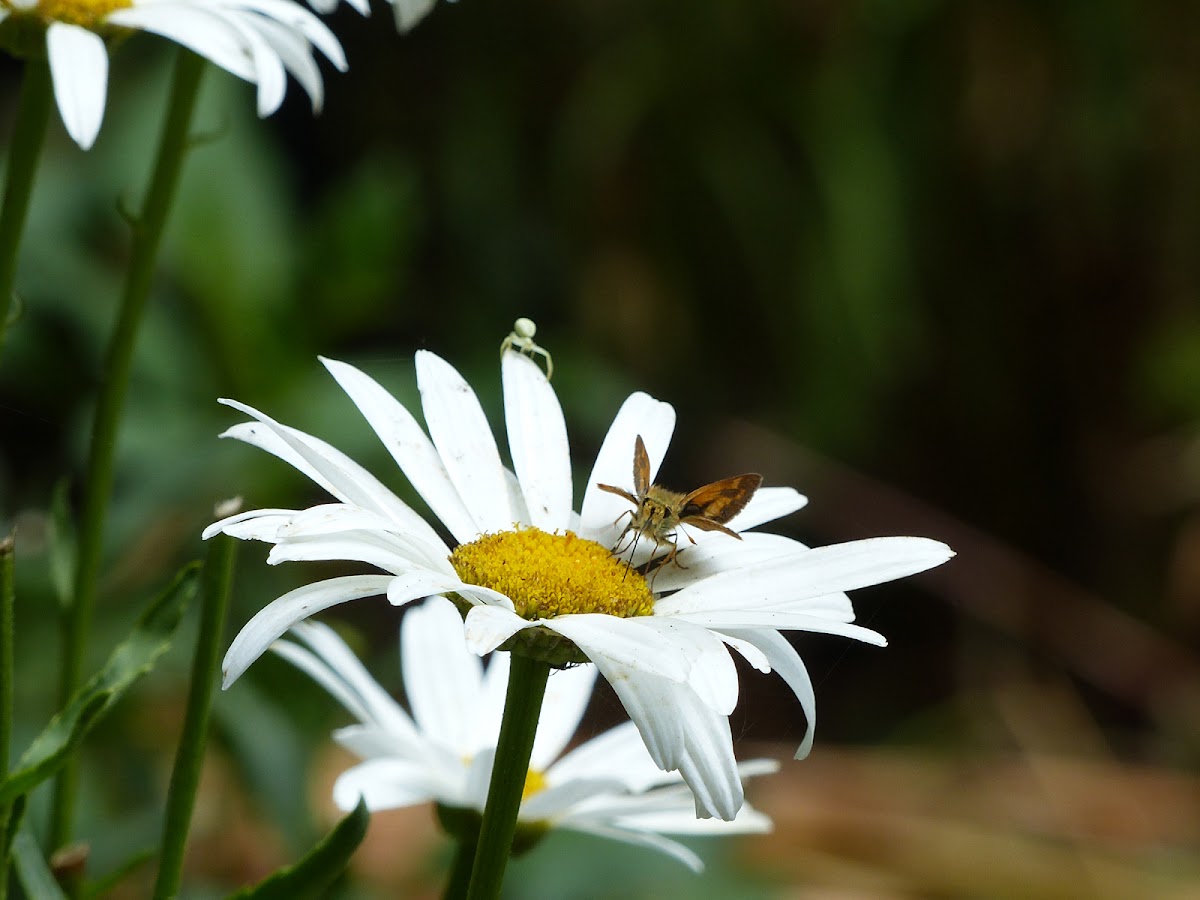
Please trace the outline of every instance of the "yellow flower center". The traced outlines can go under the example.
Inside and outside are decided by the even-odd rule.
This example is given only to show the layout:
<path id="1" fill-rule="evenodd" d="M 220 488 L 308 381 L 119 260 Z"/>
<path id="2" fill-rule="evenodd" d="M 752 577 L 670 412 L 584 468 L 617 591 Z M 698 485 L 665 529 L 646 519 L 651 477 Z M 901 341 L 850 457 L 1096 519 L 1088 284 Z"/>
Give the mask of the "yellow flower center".
<path id="1" fill-rule="evenodd" d="M 41 18 L 49 22 L 60 22 L 77 25 L 95 31 L 99 30 L 107 18 L 114 10 L 131 7 L 131 0 L 38 0 L 36 11 Z"/>
<path id="2" fill-rule="evenodd" d="M 513 601 L 516 613 L 527 620 L 546 619 L 568 614 L 598 613 L 621 617 L 652 615 L 655 599 L 642 575 L 614 557 L 609 549 L 572 533 L 552 534 L 530 527 L 517 530 L 486 535 L 469 544 L 459 545 L 449 557 L 452 565 L 463 582 L 493 589 L 507 596 Z"/>
<path id="3" fill-rule="evenodd" d="M 527 801 L 530 797 L 543 790 L 547 787 L 547 782 L 543 773 L 534 769 L 529 769 L 526 778 L 522 794 L 522 802 Z"/>

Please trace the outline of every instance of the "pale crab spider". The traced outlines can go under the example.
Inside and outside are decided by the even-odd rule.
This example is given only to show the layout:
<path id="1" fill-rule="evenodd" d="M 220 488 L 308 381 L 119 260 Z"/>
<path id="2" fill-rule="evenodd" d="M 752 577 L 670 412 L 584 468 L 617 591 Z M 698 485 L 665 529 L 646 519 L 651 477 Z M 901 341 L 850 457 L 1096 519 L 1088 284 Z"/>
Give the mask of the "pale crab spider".
<path id="1" fill-rule="evenodd" d="M 513 330 L 502 342 L 500 350 L 502 355 L 507 350 L 512 349 L 530 356 L 541 355 L 546 359 L 546 375 L 548 380 L 552 377 L 553 365 L 550 353 L 533 340 L 537 327 L 533 320 L 525 317 L 521 317 L 515 320 Z"/>

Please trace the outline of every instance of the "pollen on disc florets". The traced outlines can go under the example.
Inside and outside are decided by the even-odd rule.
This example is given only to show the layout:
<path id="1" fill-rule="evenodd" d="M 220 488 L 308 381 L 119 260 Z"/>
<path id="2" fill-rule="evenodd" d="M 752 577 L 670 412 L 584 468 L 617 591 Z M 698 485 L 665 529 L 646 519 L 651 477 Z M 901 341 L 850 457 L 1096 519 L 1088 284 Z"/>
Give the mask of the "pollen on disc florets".
<path id="1" fill-rule="evenodd" d="M 610 550 L 571 532 L 551 534 L 533 527 L 485 535 L 470 543 L 461 545 L 451 554 L 450 562 L 463 582 L 493 589 L 508 596 L 513 602 L 517 615 L 529 620 L 542 619 L 573 613 L 598 613 L 621 617 L 643 616 L 653 613 L 654 598 L 644 578 L 611 555 Z"/>
<path id="2" fill-rule="evenodd" d="M 38 0 L 36 7 L 37 13 L 48 22 L 60 22 L 77 25 L 94 31 L 99 30 L 108 16 L 116 10 L 131 6 L 130 0 Z"/>

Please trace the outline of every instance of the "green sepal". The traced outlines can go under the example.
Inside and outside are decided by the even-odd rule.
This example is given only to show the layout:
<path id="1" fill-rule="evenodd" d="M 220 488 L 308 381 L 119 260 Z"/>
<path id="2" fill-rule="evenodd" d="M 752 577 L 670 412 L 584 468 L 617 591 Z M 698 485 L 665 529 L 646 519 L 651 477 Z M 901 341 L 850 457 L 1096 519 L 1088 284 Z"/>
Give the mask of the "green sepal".
<path id="1" fill-rule="evenodd" d="M 445 832 L 459 844 L 473 845 L 478 842 L 483 815 L 477 810 L 469 808 L 448 806 L 440 803 L 435 805 L 435 811 L 439 824 Z M 510 855 L 515 858 L 527 853 L 539 844 L 551 829 L 549 823 L 541 821 L 535 822 L 522 822 L 518 820 L 514 834 Z"/>

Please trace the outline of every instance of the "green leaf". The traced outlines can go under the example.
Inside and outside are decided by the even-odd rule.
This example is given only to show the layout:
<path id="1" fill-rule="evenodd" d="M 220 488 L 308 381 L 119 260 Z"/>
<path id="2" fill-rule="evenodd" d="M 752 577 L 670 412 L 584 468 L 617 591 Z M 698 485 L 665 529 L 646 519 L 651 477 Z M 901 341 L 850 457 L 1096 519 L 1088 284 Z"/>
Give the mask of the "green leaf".
<path id="1" fill-rule="evenodd" d="M 135 871 L 151 862 L 157 855 L 157 847 L 148 847 L 138 852 L 121 864 L 117 868 L 94 881 L 88 883 L 84 891 L 84 897 L 89 898 L 100 898 L 108 896 L 118 885 Z"/>
<path id="2" fill-rule="evenodd" d="M 15 837 L 21 827 L 27 804 L 27 795 L 20 795 L 7 810 L 7 814 L 4 820 L 3 830 L 0 834 L 0 853 L 5 859 L 9 856 Z"/>
<path id="3" fill-rule="evenodd" d="M 325 891 L 344 870 L 351 856 L 364 838 L 370 817 L 364 801 L 360 799 L 358 806 L 347 816 L 319 843 L 295 865 L 280 869 L 258 884 L 241 890 L 229 896 L 228 900 L 298 900 L 325 896 Z"/>
<path id="4" fill-rule="evenodd" d="M 196 590 L 199 565 L 193 562 L 181 570 L 172 582 L 141 616 L 129 637 L 116 648 L 103 668 L 77 692 L 68 704 L 31 744 L 19 762 L 17 769 L 0 783 L 0 804 L 11 802 L 54 774 L 63 764 L 89 731 L 137 680 L 147 673 L 170 644 L 187 603 Z"/>
<path id="5" fill-rule="evenodd" d="M 66 900 L 66 896 L 56 881 L 33 834 L 26 828 L 21 828 L 13 843 L 13 855 L 17 876 L 27 896 L 41 900 Z"/>
<path id="6" fill-rule="evenodd" d="M 73 578 L 76 567 L 77 537 L 69 499 L 69 482 L 65 478 L 57 483 L 53 491 L 50 508 L 50 525 L 48 541 L 48 554 L 50 578 L 61 608 L 65 610 L 71 605 L 73 598 Z"/>

